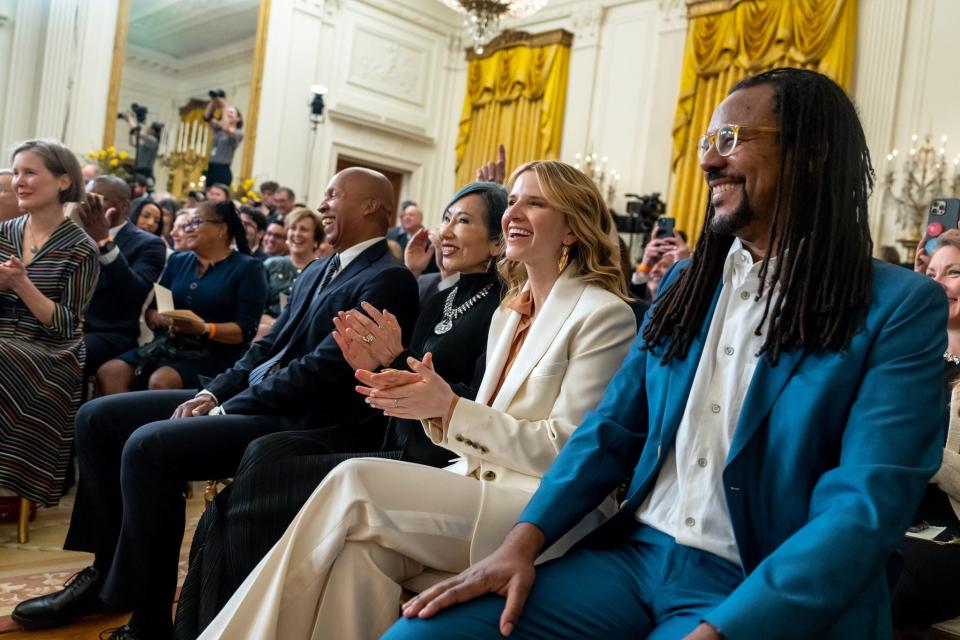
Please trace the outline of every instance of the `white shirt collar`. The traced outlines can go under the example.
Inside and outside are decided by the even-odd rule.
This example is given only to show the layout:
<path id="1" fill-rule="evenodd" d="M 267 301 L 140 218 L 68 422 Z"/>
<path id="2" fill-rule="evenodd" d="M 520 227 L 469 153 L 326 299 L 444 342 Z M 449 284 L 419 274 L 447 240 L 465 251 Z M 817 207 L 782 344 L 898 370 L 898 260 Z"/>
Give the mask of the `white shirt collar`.
<path id="1" fill-rule="evenodd" d="M 735 237 L 724 265 L 723 283 L 731 283 L 738 287 L 751 277 L 759 281 L 759 274 L 763 261 L 754 261 L 752 254 L 745 248 L 739 238 Z M 771 282 L 777 261 L 777 256 L 770 258 L 767 274 L 767 284 Z"/>
<path id="2" fill-rule="evenodd" d="M 126 219 L 118 225 L 109 229 L 109 237 L 115 239 L 117 234 L 129 223 Z"/>
<path id="3" fill-rule="evenodd" d="M 339 254 L 340 260 L 340 267 L 339 272 L 344 271 L 349 264 L 365 250 L 378 242 L 384 240 L 383 236 L 378 237 L 360 242 L 344 250 Z"/>

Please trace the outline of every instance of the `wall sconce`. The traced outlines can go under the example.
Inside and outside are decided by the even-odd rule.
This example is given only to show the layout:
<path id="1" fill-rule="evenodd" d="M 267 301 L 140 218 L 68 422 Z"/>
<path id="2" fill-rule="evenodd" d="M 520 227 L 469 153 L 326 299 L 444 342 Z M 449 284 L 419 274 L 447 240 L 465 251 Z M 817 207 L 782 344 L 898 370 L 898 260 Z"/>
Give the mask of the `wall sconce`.
<path id="1" fill-rule="evenodd" d="M 317 125 L 325 121 L 324 108 L 325 110 L 324 96 L 328 91 L 327 87 L 319 84 L 311 85 L 311 90 L 313 97 L 310 105 L 311 111 L 310 120 L 313 130 L 316 130 Z"/>

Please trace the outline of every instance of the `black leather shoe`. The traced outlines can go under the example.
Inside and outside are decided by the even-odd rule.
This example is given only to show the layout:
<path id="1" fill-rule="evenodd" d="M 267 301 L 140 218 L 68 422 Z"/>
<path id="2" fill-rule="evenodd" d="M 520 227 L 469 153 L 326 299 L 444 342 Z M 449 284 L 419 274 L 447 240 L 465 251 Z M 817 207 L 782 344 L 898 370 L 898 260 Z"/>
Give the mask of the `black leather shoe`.
<path id="1" fill-rule="evenodd" d="M 99 633 L 100 640 L 141 640 L 140 636 L 128 625 L 123 625 L 122 627 L 107 629 Z"/>
<path id="2" fill-rule="evenodd" d="M 26 600 L 17 605 L 11 614 L 13 620 L 26 629 L 40 629 L 53 628 L 67 625 L 79 618 L 90 614 L 109 611 L 108 607 L 98 597 L 104 579 L 98 570 L 90 566 L 73 575 L 65 582 L 62 590 L 49 594 Z"/>

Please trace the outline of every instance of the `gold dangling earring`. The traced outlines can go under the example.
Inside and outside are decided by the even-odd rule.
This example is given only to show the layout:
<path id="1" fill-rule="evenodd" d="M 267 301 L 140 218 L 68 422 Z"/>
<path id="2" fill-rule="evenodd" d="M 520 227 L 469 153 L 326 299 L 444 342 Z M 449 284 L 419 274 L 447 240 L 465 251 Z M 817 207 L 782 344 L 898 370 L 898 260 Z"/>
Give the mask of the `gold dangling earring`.
<path id="1" fill-rule="evenodd" d="M 558 262 L 558 273 L 561 273 L 566 267 L 569 261 L 569 248 L 566 244 L 562 245 L 560 256 Z"/>

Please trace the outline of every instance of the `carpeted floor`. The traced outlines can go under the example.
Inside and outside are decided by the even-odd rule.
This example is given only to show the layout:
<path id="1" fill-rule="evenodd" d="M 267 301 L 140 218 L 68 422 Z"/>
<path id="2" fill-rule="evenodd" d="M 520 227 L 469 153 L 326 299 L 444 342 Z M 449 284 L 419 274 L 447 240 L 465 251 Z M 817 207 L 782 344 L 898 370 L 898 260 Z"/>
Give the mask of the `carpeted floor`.
<path id="1" fill-rule="evenodd" d="M 73 506 L 73 491 L 56 507 L 38 510 L 36 520 L 30 523 L 30 538 L 28 544 L 18 545 L 16 524 L 0 524 L 0 632 L 5 640 L 14 640 L 22 637 L 37 640 L 48 638 L 97 638 L 95 630 L 121 625 L 125 616 L 91 619 L 89 630 L 85 631 L 79 627 L 48 632 L 23 632 L 9 617 L 10 611 L 22 600 L 56 590 L 74 573 L 93 562 L 90 554 L 62 550 Z M 203 510 L 203 483 L 194 483 L 194 497 L 187 502 L 187 526 L 180 559 L 178 585 L 182 584 L 186 572 L 189 549 L 195 527 Z"/>

